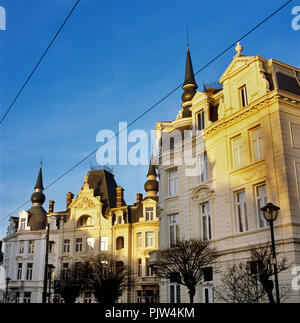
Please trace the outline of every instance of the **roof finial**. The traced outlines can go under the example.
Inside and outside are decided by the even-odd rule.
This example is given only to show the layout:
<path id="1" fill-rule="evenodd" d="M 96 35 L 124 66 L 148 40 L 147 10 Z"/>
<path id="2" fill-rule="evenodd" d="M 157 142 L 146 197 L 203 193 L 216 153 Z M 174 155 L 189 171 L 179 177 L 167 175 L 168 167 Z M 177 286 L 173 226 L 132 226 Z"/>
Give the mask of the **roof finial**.
<path id="1" fill-rule="evenodd" d="M 240 42 L 237 42 L 237 47 L 236 45 L 235 49 L 237 53 L 237 56 L 242 56 L 243 54 L 242 55 L 243 46 L 240 45 Z"/>
<path id="2" fill-rule="evenodd" d="M 40 168 L 42 168 L 43 160 L 43 155 L 41 155 L 40 166 Z"/>
<path id="3" fill-rule="evenodd" d="M 189 34 L 188 23 L 187 26 L 187 48 L 189 48 Z"/>

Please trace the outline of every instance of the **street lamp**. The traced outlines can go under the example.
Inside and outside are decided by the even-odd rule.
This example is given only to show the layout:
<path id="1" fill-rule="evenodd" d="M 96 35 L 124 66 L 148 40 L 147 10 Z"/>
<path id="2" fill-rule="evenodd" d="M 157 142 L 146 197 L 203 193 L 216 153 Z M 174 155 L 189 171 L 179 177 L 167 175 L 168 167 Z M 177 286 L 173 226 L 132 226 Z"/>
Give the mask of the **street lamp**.
<path id="1" fill-rule="evenodd" d="M 49 283 L 48 298 L 48 303 L 50 303 L 51 295 L 51 282 L 53 270 L 55 269 L 55 266 L 51 264 L 49 264 L 48 267 Z"/>
<path id="2" fill-rule="evenodd" d="M 277 303 L 280 303 L 279 283 L 278 280 L 277 264 L 276 253 L 275 245 L 274 232 L 274 228 L 273 223 L 278 217 L 280 208 L 279 207 L 272 204 L 273 203 L 269 203 L 260 209 L 263 213 L 263 215 L 266 221 L 270 223 L 270 227 L 272 244 L 272 263 L 274 267 L 274 275 L 275 281 L 276 295 Z"/>
<path id="3" fill-rule="evenodd" d="M 6 277 L 6 288 L 5 299 L 5 303 L 9 302 L 8 301 L 8 286 L 11 279 L 8 277 Z"/>

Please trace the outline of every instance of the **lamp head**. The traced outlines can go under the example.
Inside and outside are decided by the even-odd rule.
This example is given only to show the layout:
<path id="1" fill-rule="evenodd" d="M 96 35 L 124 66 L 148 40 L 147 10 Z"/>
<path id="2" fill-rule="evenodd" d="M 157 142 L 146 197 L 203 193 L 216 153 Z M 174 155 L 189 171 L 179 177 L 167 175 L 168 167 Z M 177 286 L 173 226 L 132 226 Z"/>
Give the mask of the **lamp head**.
<path id="1" fill-rule="evenodd" d="M 263 213 L 263 215 L 266 221 L 270 222 L 271 221 L 276 221 L 276 220 L 278 217 L 279 212 L 280 208 L 279 207 L 272 204 L 273 203 L 269 203 L 260 209 Z"/>

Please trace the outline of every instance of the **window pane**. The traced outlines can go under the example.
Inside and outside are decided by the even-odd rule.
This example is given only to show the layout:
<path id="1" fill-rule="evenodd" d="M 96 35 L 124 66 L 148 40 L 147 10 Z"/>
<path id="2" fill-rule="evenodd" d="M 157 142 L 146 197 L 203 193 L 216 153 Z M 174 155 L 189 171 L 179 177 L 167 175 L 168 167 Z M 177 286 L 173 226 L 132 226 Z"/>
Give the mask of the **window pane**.
<path id="1" fill-rule="evenodd" d="M 175 287 L 176 286 L 172 285 L 170 287 L 170 303 L 175 303 Z"/>

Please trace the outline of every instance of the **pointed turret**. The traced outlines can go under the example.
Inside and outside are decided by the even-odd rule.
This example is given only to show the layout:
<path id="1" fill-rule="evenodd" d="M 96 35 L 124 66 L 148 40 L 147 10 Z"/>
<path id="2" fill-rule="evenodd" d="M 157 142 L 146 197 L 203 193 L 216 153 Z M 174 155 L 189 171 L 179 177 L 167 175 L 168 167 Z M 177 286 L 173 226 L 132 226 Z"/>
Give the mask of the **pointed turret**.
<path id="1" fill-rule="evenodd" d="M 185 81 L 183 86 L 183 90 L 185 85 L 192 85 L 196 88 L 198 88 L 194 77 L 194 73 L 192 63 L 190 51 L 188 45 L 187 50 L 186 64 L 185 77 Z"/>
<path id="2" fill-rule="evenodd" d="M 35 187 L 33 188 L 35 189 L 39 189 L 44 190 L 43 184 L 42 171 L 42 167 L 41 165 L 39 172 Z"/>
<path id="3" fill-rule="evenodd" d="M 195 80 L 194 74 L 189 46 L 188 44 L 187 49 L 186 65 L 185 74 L 185 79 L 184 83 L 182 87 L 184 91 L 182 95 L 182 99 L 183 103 L 182 102 L 183 112 L 183 117 L 187 117 L 191 116 L 191 111 L 190 113 L 189 107 L 193 105 L 191 101 L 196 93 L 196 88 L 197 90 L 198 86 Z"/>
<path id="4" fill-rule="evenodd" d="M 41 165 L 39 172 L 36 183 L 35 188 L 34 186 L 35 191 L 32 195 L 31 197 L 32 207 L 28 210 L 29 216 L 28 224 L 30 227 L 31 231 L 41 230 L 45 229 L 46 223 L 46 216 L 47 212 L 45 210 L 42 206 L 45 201 L 45 196 L 43 193 L 44 188 L 43 186 L 42 171 L 42 167 Z"/>
<path id="5" fill-rule="evenodd" d="M 148 180 L 146 182 L 144 186 L 146 193 L 147 191 L 147 196 L 145 197 L 156 197 L 158 192 L 158 183 L 156 179 L 157 175 L 155 166 L 153 164 L 153 155 L 152 155 L 150 160 L 149 167 L 147 175 Z"/>

